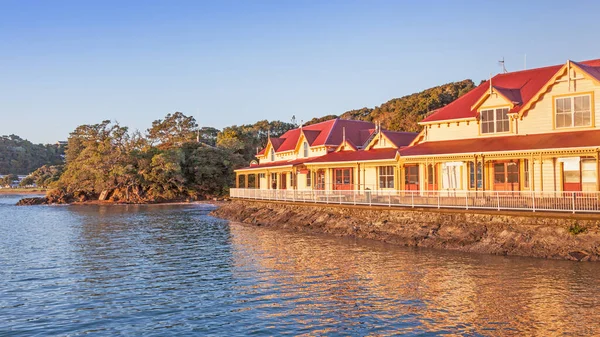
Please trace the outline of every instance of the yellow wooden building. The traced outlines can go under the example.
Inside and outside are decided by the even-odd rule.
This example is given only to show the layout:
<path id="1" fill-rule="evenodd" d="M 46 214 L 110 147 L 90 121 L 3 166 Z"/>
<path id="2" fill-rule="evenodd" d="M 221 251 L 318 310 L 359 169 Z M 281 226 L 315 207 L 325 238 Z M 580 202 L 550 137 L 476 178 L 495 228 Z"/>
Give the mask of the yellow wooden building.
<path id="1" fill-rule="evenodd" d="M 237 170 L 237 187 L 251 189 L 357 191 L 374 190 L 417 191 L 421 193 L 429 191 L 554 191 L 599 191 L 599 176 L 600 130 L 596 124 L 600 107 L 595 99 L 600 93 L 600 59 L 581 62 L 568 61 L 564 64 L 497 75 L 450 104 L 431 113 L 420 124 L 423 128 L 419 134 L 384 130 L 373 123 L 336 119 L 292 130 L 278 138 L 270 138 L 266 147 L 257 156 L 257 162 L 248 167 Z"/>

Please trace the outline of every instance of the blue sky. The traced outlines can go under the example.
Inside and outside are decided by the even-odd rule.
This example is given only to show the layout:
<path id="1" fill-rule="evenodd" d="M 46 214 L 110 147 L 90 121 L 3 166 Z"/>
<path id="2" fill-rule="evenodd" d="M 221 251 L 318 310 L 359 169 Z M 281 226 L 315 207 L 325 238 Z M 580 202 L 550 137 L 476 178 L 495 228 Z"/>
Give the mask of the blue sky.
<path id="1" fill-rule="evenodd" d="M 596 21 L 600 6 L 599 1 L 578 1 L 568 5 L 561 1 L 216 1 L 60 1 L 0 0 L 0 134 L 16 134 L 37 143 L 64 140 L 76 126 L 110 119 L 134 129 L 145 130 L 155 120 L 177 110 L 195 116 L 200 125 L 221 128 L 228 125 L 251 123 L 263 119 L 289 121 L 294 114 L 298 121 L 366 106 L 371 107 L 391 99 L 444 83 L 471 78 L 477 83 L 500 71 L 497 61 L 504 56 L 509 71 L 523 69 L 525 53 L 528 68 L 564 63 L 567 59 L 580 60 L 600 58 Z"/>

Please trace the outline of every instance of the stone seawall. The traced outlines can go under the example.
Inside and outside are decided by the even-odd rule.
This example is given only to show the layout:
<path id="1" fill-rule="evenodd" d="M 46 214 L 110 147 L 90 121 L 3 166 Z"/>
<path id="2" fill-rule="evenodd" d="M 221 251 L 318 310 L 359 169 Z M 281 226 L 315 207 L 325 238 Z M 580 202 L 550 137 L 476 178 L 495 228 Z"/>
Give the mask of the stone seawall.
<path id="1" fill-rule="evenodd" d="M 222 218 L 251 225 L 262 226 L 314 233 L 325 233 L 340 236 L 349 236 L 377 240 L 399 245 L 425 247 L 454 250 L 467 252 L 587 261 L 600 261 L 600 215 L 576 215 L 547 213 L 543 214 L 487 211 L 441 210 L 433 209 L 399 209 L 380 207 L 317 205 L 276 202 L 234 200 L 221 206 L 211 214 Z"/>

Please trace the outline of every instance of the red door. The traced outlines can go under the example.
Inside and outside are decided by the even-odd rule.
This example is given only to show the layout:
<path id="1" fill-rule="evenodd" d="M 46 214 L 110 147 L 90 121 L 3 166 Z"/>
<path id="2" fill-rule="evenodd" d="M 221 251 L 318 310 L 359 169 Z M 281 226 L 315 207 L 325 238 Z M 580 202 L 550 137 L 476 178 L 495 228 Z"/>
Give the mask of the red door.
<path id="1" fill-rule="evenodd" d="M 281 178 L 280 189 L 286 190 L 285 189 L 287 188 L 286 183 L 287 185 L 286 173 L 281 173 Z"/>
<path id="2" fill-rule="evenodd" d="M 493 164 L 494 174 L 494 190 L 501 191 L 519 191 L 519 161 L 511 161 L 509 162 L 497 162 Z"/>
<path id="3" fill-rule="evenodd" d="M 419 169 L 418 165 L 408 165 L 406 166 L 405 167 L 405 189 L 408 190 L 419 190 Z"/>
<path id="4" fill-rule="evenodd" d="M 334 190 L 353 190 L 353 168 L 343 168 L 341 169 L 334 169 Z"/>
<path id="5" fill-rule="evenodd" d="M 319 169 L 316 173 L 316 182 L 315 189 L 320 190 L 324 190 L 325 188 L 325 170 L 323 169 Z"/>
<path id="6" fill-rule="evenodd" d="M 427 166 L 428 168 L 427 172 L 428 178 L 428 184 L 427 189 L 431 191 L 435 191 L 438 189 L 437 178 L 437 165 L 431 164 Z"/>

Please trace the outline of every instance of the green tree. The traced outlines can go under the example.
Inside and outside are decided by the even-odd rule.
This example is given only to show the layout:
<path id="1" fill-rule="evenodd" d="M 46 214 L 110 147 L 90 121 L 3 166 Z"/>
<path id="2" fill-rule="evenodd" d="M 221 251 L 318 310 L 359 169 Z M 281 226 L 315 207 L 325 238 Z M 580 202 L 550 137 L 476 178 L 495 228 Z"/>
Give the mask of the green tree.
<path id="1" fill-rule="evenodd" d="M 156 120 L 152 123 L 152 127 L 147 130 L 147 138 L 152 145 L 156 145 L 162 148 L 167 148 L 181 145 L 186 142 L 195 141 L 197 134 L 198 126 L 194 118 L 195 117 L 187 116 L 180 112 L 176 112 L 173 114 L 169 114 L 163 119 Z"/>

